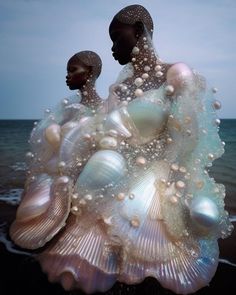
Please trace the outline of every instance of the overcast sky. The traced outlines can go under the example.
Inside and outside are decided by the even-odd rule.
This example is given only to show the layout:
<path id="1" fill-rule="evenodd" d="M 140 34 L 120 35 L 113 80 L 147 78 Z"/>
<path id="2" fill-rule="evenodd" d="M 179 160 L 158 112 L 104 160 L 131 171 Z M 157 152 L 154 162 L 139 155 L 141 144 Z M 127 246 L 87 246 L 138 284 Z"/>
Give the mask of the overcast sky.
<path id="1" fill-rule="evenodd" d="M 0 0 L 0 103 L 0 119 L 34 119 L 42 117 L 44 109 L 53 107 L 61 99 L 72 94 L 67 88 L 65 83 L 66 67 L 67 60 L 75 53 L 82 50 L 94 50 L 101 56 L 103 63 L 102 73 L 97 82 L 97 88 L 100 95 L 107 98 L 109 85 L 115 81 L 118 74 L 122 67 L 114 61 L 111 52 L 112 43 L 109 38 L 108 29 L 110 22 L 115 14 L 122 8 L 131 4 L 140 4 L 147 8 L 152 16 L 155 25 L 154 34 L 154 41 L 157 52 L 162 59 L 168 62 L 183 61 L 206 76 L 210 85 L 219 88 L 217 95 L 223 106 L 219 113 L 220 118 L 236 118 L 236 0 L 146 0 L 140 1 L 102 0 Z"/>

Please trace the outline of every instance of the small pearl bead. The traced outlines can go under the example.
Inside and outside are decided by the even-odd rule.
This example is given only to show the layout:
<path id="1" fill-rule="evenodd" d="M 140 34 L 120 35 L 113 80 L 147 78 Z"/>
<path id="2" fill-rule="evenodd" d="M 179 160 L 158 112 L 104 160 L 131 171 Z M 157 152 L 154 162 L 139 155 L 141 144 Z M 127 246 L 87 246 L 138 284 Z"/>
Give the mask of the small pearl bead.
<path id="1" fill-rule="evenodd" d="M 174 163 L 171 165 L 171 169 L 174 171 L 178 171 L 179 169 L 179 168 L 178 164 Z"/>
<path id="2" fill-rule="evenodd" d="M 144 73 L 143 75 L 142 73 L 142 78 L 145 79 L 149 78 L 149 77 L 148 73 Z"/>
<path id="3" fill-rule="evenodd" d="M 27 152 L 26 155 L 27 158 L 33 158 L 34 157 L 32 152 Z"/>
<path id="4" fill-rule="evenodd" d="M 165 88 L 166 94 L 169 95 L 173 94 L 174 92 L 174 87 L 171 85 L 167 85 Z"/>
<path id="5" fill-rule="evenodd" d="M 141 156 L 136 159 L 136 164 L 140 166 L 144 166 L 146 163 L 146 159 L 143 157 Z"/>
<path id="6" fill-rule="evenodd" d="M 140 87 L 143 83 L 143 82 L 142 78 L 139 77 L 135 79 L 134 84 L 138 87 Z"/>
<path id="7" fill-rule="evenodd" d="M 72 194 L 72 198 L 73 200 L 77 200 L 79 196 L 77 195 L 79 194 L 76 193 Z"/>
<path id="8" fill-rule="evenodd" d="M 178 202 L 178 198 L 175 196 L 171 196 L 170 199 L 169 199 L 172 204 L 176 204 Z"/>
<path id="9" fill-rule="evenodd" d="M 92 200 L 92 195 L 88 194 L 87 193 L 84 197 L 84 199 L 89 201 Z"/>
<path id="10" fill-rule="evenodd" d="M 125 198 L 125 194 L 124 193 L 120 193 L 117 195 L 117 199 L 120 201 L 124 200 Z"/>
<path id="11" fill-rule="evenodd" d="M 161 70 L 161 66 L 159 65 L 158 64 L 155 68 L 155 72 L 156 70 L 157 72 Z"/>
<path id="12" fill-rule="evenodd" d="M 84 139 L 89 140 L 91 139 L 91 135 L 89 134 L 85 134 L 83 137 Z"/>
<path id="13" fill-rule="evenodd" d="M 72 206 L 71 211 L 71 213 L 76 215 L 77 213 L 78 215 L 79 210 L 80 209 L 76 206 Z"/>
<path id="14" fill-rule="evenodd" d="M 136 228 L 140 226 L 140 222 L 138 218 L 137 217 L 133 217 L 135 218 L 132 218 L 130 222 L 132 226 Z"/>
<path id="15" fill-rule="evenodd" d="M 67 164 L 63 161 L 62 161 L 58 163 L 58 168 L 64 168 L 66 165 Z"/>
<path id="16" fill-rule="evenodd" d="M 186 173 L 187 171 L 185 167 L 181 166 L 179 169 L 180 172 L 182 173 Z"/>
<path id="17" fill-rule="evenodd" d="M 129 195 L 129 199 L 133 200 L 135 197 L 136 196 L 132 193 L 130 194 Z"/>
<path id="18" fill-rule="evenodd" d="M 158 78 L 164 75 L 163 74 L 161 71 L 159 71 L 156 73 L 156 77 L 158 77 Z"/>
<path id="19" fill-rule="evenodd" d="M 135 46 L 132 51 L 133 54 L 135 55 L 139 54 L 140 51 L 138 47 Z"/>
<path id="20" fill-rule="evenodd" d="M 65 99 L 62 100 L 62 104 L 65 105 L 67 105 L 69 101 L 69 100 L 65 98 Z"/>
<path id="21" fill-rule="evenodd" d="M 167 137 L 167 143 L 169 144 L 173 142 L 173 139 L 169 137 L 168 139 Z"/>
<path id="22" fill-rule="evenodd" d="M 215 159 L 214 158 L 214 155 L 211 153 L 208 154 L 208 159 L 211 160 Z"/>
<path id="23" fill-rule="evenodd" d="M 79 202 L 80 205 L 85 206 L 87 204 L 85 199 L 81 199 Z"/>
<path id="24" fill-rule="evenodd" d="M 177 181 L 176 183 L 176 187 L 179 189 L 183 189 L 185 187 L 185 183 L 182 181 Z"/>
<path id="25" fill-rule="evenodd" d="M 219 110 L 221 108 L 221 104 L 217 99 L 213 104 L 214 108 L 217 110 Z"/>
<path id="26" fill-rule="evenodd" d="M 145 73 L 146 72 L 150 71 L 150 67 L 149 66 L 145 66 L 144 69 Z"/>
<path id="27" fill-rule="evenodd" d="M 220 119 L 217 118 L 215 121 L 216 125 L 220 125 L 221 122 Z"/>
<path id="28" fill-rule="evenodd" d="M 191 130 L 187 129 L 186 132 L 186 134 L 190 136 L 192 134 Z"/>
<path id="29" fill-rule="evenodd" d="M 128 88 L 127 87 L 126 85 L 122 85 L 121 87 L 121 91 L 124 92 L 126 92 Z"/>
<path id="30" fill-rule="evenodd" d="M 134 93 L 135 93 L 135 96 L 140 97 L 144 94 L 143 93 L 142 89 L 137 88 Z"/>
<path id="31" fill-rule="evenodd" d="M 69 183 L 69 177 L 65 176 L 62 176 L 57 179 L 57 184 L 65 184 Z"/>

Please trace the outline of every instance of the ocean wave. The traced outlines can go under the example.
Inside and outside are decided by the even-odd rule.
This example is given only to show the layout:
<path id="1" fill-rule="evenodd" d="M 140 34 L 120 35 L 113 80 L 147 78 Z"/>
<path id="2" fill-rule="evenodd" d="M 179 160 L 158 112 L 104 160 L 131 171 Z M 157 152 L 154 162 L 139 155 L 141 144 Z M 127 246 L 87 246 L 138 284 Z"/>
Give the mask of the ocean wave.
<path id="1" fill-rule="evenodd" d="M 231 222 L 236 222 L 236 215 L 231 215 L 229 219 L 230 219 Z"/>
<path id="2" fill-rule="evenodd" d="M 236 264 L 229 261 L 230 260 L 224 259 L 219 259 L 219 262 L 222 263 L 227 264 L 231 266 L 236 267 Z"/>
<path id="3" fill-rule="evenodd" d="M 16 163 L 10 166 L 10 168 L 11 168 L 16 171 L 26 171 L 28 167 L 27 166 L 26 162 L 16 162 Z"/>
<path id="4" fill-rule="evenodd" d="M 10 252 L 16 254 L 31 256 L 33 256 L 33 254 L 28 252 L 16 249 L 14 243 L 10 240 L 7 237 L 7 225 L 4 221 L 4 223 L 0 224 L 0 242 L 4 244 L 8 252 Z"/>
<path id="5" fill-rule="evenodd" d="M 18 205 L 20 203 L 22 194 L 23 193 L 23 189 L 11 189 L 7 191 L 5 191 L 2 193 L 0 193 L 0 201 L 2 201 L 8 204 L 13 205 Z"/>

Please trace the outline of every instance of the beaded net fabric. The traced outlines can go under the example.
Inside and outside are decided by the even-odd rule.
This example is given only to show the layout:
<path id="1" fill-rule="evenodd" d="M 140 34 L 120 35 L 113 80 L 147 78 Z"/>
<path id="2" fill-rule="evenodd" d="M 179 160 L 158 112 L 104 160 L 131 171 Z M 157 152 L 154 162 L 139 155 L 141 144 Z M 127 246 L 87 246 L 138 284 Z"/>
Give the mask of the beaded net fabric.
<path id="1" fill-rule="evenodd" d="M 131 5 L 129 6 L 124 8 L 116 14 L 114 18 L 115 18 L 121 22 L 122 23 L 126 24 L 130 24 L 132 25 L 139 21 L 143 23 L 147 29 L 147 30 L 152 36 L 153 28 L 153 21 L 149 13 L 143 6 L 139 5 Z"/>
<path id="2" fill-rule="evenodd" d="M 32 134 L 31 139 L 32 147 L 30 171 L 25 194 L 18 210 L 16 219 L 11 228 L 11 236 L 15 243 L 25 248 L 34 249 L 47 245 L 38 258 L 43 270 L 49 275 L 50 281 L 61 283 L 66 290 L 81 289 L 88 293 L 107 290 L 117 281 L 133 284 L 141 282 L 146 276 L 153 276 L 165 287 L 177 293 L 185 294 L 192 293 L 209 283 L 215 272 L 218 264 L 218 248 L 217 239 L 227 237 L 232 230 L 227 213 L 224 209 L 224 187 L 213 180 L 208 173 L 208 169 L 214 160 L 222 155 L 224 148 L 218 134 L 219 124 L 215 110 L 221 106 L 214 97 L 216 92 L 208 90 L 205 79 L 182 62 L 171 65 L 162 62 L 155 52 L 147 27 L 132 51 L 132 61 L 122 72 L 117 82 L 110 89 L 108 104 L 95 111 L 88 106 L 82 106 L 77 102 L 64 101 L 56 113 L 47 115 Z M 77 105 L 75 113 L 67 113 L 67 106 Z M 50 133 L 50 128 L 55 122 L 59 126 L 57 131 Z"/>

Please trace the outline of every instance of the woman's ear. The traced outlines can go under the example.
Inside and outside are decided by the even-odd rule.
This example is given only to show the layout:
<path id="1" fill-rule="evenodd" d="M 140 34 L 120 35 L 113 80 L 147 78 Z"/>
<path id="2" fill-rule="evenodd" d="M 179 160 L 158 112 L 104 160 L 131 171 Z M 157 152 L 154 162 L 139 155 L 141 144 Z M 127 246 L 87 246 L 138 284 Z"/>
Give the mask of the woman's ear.
<path id="1" fill-rule="evenodd" d="M 144 30 L 144 25 L 141 21 L 137 21 L 134 25 L 136 36 L 138 38 L 143 34 Z"/>

